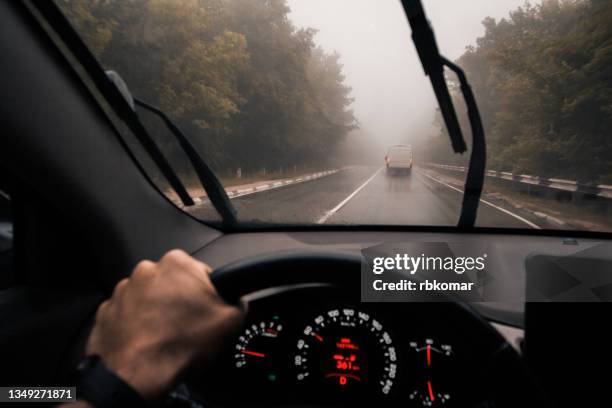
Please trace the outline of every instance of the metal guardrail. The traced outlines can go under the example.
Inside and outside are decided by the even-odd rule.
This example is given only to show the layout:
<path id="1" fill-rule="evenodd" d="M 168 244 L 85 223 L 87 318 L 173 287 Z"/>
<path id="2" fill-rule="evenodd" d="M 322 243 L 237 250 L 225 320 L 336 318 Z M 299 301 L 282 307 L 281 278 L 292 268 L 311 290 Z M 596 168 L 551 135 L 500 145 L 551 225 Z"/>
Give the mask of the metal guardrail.
<path id="1" fill-rule="evenodd" d="M 601 197 L 608 199 L 612 199 L 612 185 L 598 184 L 589 184 L 579 183 L 575 181 L 555 178 L 543 178 L 536 176 L 520 174 L 520 175 L 508 172 L 503 172 L 492 170 L 486 170 L 486 176 L 518 183 L 521 183 L 555 190 Z M 424 163 L 425 166 L 453 171 L 463 172 L 467 171 L 467 167 L 432 163 Z"/>
<path id="2" fill-rule="evenodd" d="M 287 178 L 279 180 L 271 180 L 259 183 L 254 183 L 250 186 L 240 187 L 231 187 L 225 188 L 227 194 L 230 199 L 274 189 L 290 185 L 298 184 L 304 182 L 314 180 L 334 174 L 349 167 L 342 167 L 342 168 L 307 174 L 291 178 Z M 207 203 L 210 201 L 206 195 L 200 195 L 202 196 L 193 197 L 193 200 L 196 205 Z"/>

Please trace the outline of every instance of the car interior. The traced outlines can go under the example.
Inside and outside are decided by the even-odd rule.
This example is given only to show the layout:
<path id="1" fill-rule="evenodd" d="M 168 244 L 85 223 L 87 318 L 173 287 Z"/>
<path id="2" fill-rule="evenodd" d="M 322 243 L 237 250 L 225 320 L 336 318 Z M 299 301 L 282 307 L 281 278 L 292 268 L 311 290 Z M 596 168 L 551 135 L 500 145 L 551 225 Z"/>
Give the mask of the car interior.
<path id="1" fill-rule="evenodd" d="M 123 132 L 139 133 L 136 114 L 118 87 L 107 76 L 51 2 L 13 1 L 0 3 L 1 76 L 0 215 L 0 386 L 66 385 L 81 356 L 99 304 L 111 295 L 113 287 L 142 259 L 159 259 L 168 249 L 179 248 L 213 267 L 212 282 L 227 302 L 248 302 L 248 316 L 240 336 L 228 342 L 212 368 L 191 370 L 165 399 L 164 406 L 427 406 L 432 407 L 610 406 L 608 365 L 612 362 L 610 327 L 612 308 L 605 302 L 527 302 L 525 294 L 540 268 L 559 259 L 569 260 L 567 266 L 575 274 L 611 269 L 610 234 L 602 232 L 475 227 L 469 220 L 469 206 L 478 205 L 478 199 L 463 204 L 468 214 L 457 226 L 363 225 L 283 225 L 230 222 L 232 211 L 222 214 L 217 222 L 203 222 L 162 194 L 130 144 L 142 143 L 149 154 L 153 149 L 142 134 L 127 142 Z M 518 302 L 362 302 L 359 285 L 364 250 L 383 243 L 458 242 L 486 242 L 501 262 L 498 285 L 515 294 Z M 196 156 L 192 162 L 218 210 L 227 198 Z M 433 52 L 414 40 L 422 60 Z M 473 169 L 478 188 L 478 162 Z"/>

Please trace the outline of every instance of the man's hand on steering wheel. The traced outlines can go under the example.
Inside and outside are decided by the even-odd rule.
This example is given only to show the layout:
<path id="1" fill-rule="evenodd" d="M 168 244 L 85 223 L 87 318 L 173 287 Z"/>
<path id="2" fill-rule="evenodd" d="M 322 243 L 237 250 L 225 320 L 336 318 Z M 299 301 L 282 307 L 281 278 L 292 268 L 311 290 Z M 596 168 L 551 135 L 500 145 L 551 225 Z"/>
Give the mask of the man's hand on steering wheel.
<path id="1" fill-rule="evenodd" d="M 130 278 L 124 279 L 117 284 L 111 298 L 101 304 L 97 312 L 95 323 L 86 347 L 86 355 L 98 355 L 106 367 L 130 385 L 146 400 L 158 399 L 166 393 L 180 374 L 193 362 L 205 363 L 213 358 L 224 341 L 240 327 L 244 317 L 244 310 L 226 303 L 218 294 L 209 278 L 210 267 L 179 250 L 172 250 L 162 257 L 159 262 L 143 261 L 136 266 Z"/>

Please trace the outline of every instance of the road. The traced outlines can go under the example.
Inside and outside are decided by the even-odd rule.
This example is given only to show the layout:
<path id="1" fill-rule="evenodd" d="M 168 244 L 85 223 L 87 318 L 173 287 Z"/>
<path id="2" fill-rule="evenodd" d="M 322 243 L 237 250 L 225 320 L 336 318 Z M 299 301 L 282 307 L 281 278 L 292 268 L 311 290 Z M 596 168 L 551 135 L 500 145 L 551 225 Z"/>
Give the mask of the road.
<path id="1" fill-rule="evenodd" d="M 462 192 L 455 187 L 442 183 L 415 168 L 410 175 L 398 176 L 388 176 L 382 167 L 353 167 L 320 179 L 235 198 L 231 200 L 238 212 L 238 220 L 299 224 L 367 224 L 453 226 L 457 224 L 462 200 Z M 533 228 L 537 226 L 519 215 L 489 203 L 481 203 L 478 215 L 477 225 L 513 228 Z M 192 211 L 194 215 L 204 219 L 209 219 L 215 215 L 209 204 Z"/>

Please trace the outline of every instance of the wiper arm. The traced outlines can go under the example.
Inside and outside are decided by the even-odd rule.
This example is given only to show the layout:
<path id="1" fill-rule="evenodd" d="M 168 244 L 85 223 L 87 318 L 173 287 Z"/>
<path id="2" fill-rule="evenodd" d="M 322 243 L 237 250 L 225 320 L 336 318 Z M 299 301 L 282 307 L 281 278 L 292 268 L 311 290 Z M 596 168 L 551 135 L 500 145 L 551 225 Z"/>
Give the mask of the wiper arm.
<path id="1" fill-rule="evenodd" d="M 186 154 L 197 175 L 200 182 L 212 204 L 221 216 L 224 223 L 232 225 L 236 224 L 236 212 L 224 188 L 214 173 L 198 153 L 193 145 L 184 134 L 171 120 L 163 111 L 136 98 L 133 97 L 135 104 L 155 114 L 162 119 L 165 124 L 175 137 Z"/>
<path id="2" fill-rule="evenodd" d="M 106 75 L 112 81 L 127 103 L 136 117 L 138 117 L 136 112 L 135 105 L 139 106 L 153 113 L 160 118 L 175 137 L 181 147 L 187 156 L 197 175 L 201 185 L 206 192 L 209 199 L 226 224 L 233 225 L 236 223 L 236 212 L 228 197 L 226 192 L 214 173 L 198 153 L 193 144 L 189 141 L 185 135 L 162 110 L 134 97 L 131 93 L 126 84 L 118 73 L 114 71 L 107 71 Z M 138 118 L 136 121 L 144 128 L 144 127 Z M 194 204 L 190 196 L 187 197 L 191 200 L 190 206 Z"/>
<path id="3" fill-rule="evenodd" d="M 184 206 L 190 206 L 194 204 L 193 200 L 157 145 L 154 142 L 129 105 L 123 102 L 125 96 L 121 92 L 114 81 L 109 81 L 106 73 L 99 64 L 92 53 L 61 11 L 55 2 L 47 1 L 36 1 L 31 3 L 47 20 L 54 23 L 53 27 L 62 42 L 67 43 L 72 53 L 77 54 L 80 63 L 87 72 L 98 90 L 110 104 L 115 113 L 120 117 L 142 145 L 180 199 Z M 128 148 L 129 155 L 133 155 Z M 125 146 L 125 141 L 121 141 Z"/>
<path id="4" fill-rule="evenodd" d="M 429 76 L 432 86 L 440 107 L 441 112 L 447 128 L 453 149 L 457 153 L 464 153 L 467 149 L 452 101 L 446 82 L 444 75 L 444 65 L 438 49 L 433 30 L 427 20 L 420 0 L 402 0 L 403 7 L 407 15 L 412 32 L 412 38 L 426 75 Z"/>
<path id="5" fill-rule="evenodd" d="M 476 101 L 463 70 L 451 61 L 440 55 L 432 28 L 427 20 L 420 0 L 402 0 L 402 4 L 407 15 L 412 31 L 412 38 L 425 72 L 430 79 L 455 153 L 464 153 L 467 149 L 465 143 L 444 75 L 444 67 L 446 66 L 457 74 L 460 83 L 460 87 L 467 107 L 472 135 L 472 149 L 464 191 L 462 206 L 458 227 L 465 228 L 472 228 L 475 223 L 484 181 L 486 162 L 486 147 L 484 130 Z"/>

